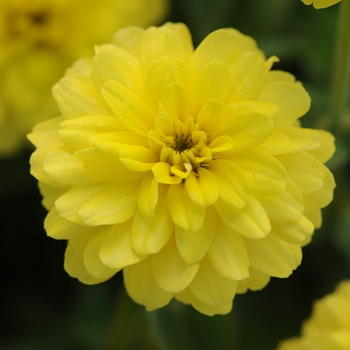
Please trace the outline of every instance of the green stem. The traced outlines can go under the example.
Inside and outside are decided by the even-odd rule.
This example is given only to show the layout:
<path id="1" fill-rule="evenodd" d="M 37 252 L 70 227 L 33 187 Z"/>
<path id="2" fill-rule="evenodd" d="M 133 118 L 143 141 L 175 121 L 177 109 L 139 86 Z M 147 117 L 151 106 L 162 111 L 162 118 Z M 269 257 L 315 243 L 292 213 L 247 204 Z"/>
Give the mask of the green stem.
<path id="1" fill-rule="evenodd" d="M 338 131 L 346 125 L 344 118 L 346 118 L 345 109 L 349 107 L 350 95 L 350 0 L 341 0 L 340 9 L 335 51 L 335 61 L 332 85 L 331 105 L 330 109 L 333 121 L 333 132 Z"/>

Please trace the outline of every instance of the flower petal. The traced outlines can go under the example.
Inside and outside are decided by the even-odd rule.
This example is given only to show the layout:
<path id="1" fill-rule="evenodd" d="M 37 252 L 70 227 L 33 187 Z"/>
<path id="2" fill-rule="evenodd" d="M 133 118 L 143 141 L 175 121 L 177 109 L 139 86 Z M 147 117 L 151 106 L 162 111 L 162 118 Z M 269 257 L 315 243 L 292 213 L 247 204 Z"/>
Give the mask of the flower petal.
<path id="1" fill-rule="evenodd" d="M 249 269 L 249 277 L 243 280 L 239 281 L 238 280 L 236 293 L 238 294 L 245 293 L 248 289 L 254 291 L 260 290 L 266 286 L 270 280 L 270 276 L 266 274 L 251 267 Z"/>
<path id="2" fill-rule="evenodd" d="M 109 81 L 104 86 L 102 90 L 102 95 L 119 122 L 120 121 L 127 129 L 146 136 L 148 132 L 154 124 L 154 114 L 149 108 L 143 100 L 131 91 L 115 81 Z"/>
<path id="3" fill-rule="evenodd" d="M 164 92 L 164 105 L 167 112 L 170 117 L 174 120 L 179 119 L 184 122 L 188 118 L 190 114 L 190 103 L 189 96 L 187 90 L 183 86 L 178 83 L 173 83 L 166 88 Z"/>
<path id="4" fill-rule="evenodd" d="M 85 250 L 87 245 L 91 239 L 99 230 L 99 228 L 94 228 L 91 232 L 72 239 L 69 242 L 65 254 L 64 267 L 67 273 L 72 277 L 77 278 L 81 282 L 85 284 L 95 284 L 103 282 L 109 278 L 98 278 L 88 273 L 85 266 L 84 261 L 84 256 Z"/>
<path id="5" fill-rule="evenodd" d="M 142 179 L 138 193 L 137 202 L 140 212 L 145 218 L 150 219 L 155 216 L 155 208 L 157 204 L 158 200 L 158 183 L 154 177 L 152 173 L 149 173 Z"/>
<path id="6" fill-rule="evenodd" d="M 223 114 L 224 106 L 222 102 L 217 100 L 209 100 L 204 106 L 199 113 L 197 117 L 197 124 L 203 132 L 204 131 L 208 135 L 212 135 L 218 128 L 223 118 Z"/>
<path id="7" fill-rule="evenodd" d="M 265 209 L 257 199 L 252 195 L 244 208 L 234 209 L 223 201 L 219 200 L 214 205 L 216 209 L 218 214 L 224 222 L 236 232 L 246 237 L 254 239 L 265 237 L 271 230 L 271 225 L 268 217 L 265 211 Z"/>
<path id="8" fill-rule="evenodd" d="M 210 170 L 201 167 L 197 169 L 197 175 L 192 171 L 186 179 L 185 184 L 186 189 L 188 194 L 192 201 L 202 206 L 207 206 L 211 205 L 215 203 L 219 195 L 219 190 L 218 183 L 215 177 Z"/>
<path id="9" fill-rule="evenodd" d="M 208 253 L 208 256 L 215 270 L 222 276 L 234 280 L 241 280 L 247 278 L 249 275 L 249 265 L 250 265 L 243 238 L 220 220 L 215 234 L 215 238 Z"/>
<path id="10" fill-rule="evenodd" d="M 174 175 L 171 171 L 171 165 L 165 162 L 159 162 L 155 164 L 154 164 L 152 168 L 152 171 L 156 180 L 160 183 L 165 184 L 173 185 L 178 184 L 182 182 L 182 178 L 178 176 L 174 176 Z"/>
<path id="11" fill-rule="evenodd" d="M 269 234 L 267 237 L 256 240 L 245 239 L 246 248 L 251 266 L 256 269 L 271 276 L 283 278 L 287 277 L 301 264 L 302 254 L 300 245 L 291 244 L 281 240 Z"/>
<path id="12" fill-rule="evenodd" d="M 131 145 L 129 146 L 125 146 L 120 149 L 119 153 L 120 157 L 120 161 L 125 165 L 125 167 L 132 171 L 143 172 L 151 170 L 153 165 L 158 161 L 158 156 L 152 151 L 148 148 L 140 146 Z"/>
<path id="13" fill-rule="evenodd" d="M 202 227 L 205 217 L 205 207 L 202 206 L 192 201 L 188 195 L 184 184 L 180 184 L 174 185 L 169 186 L 167 198 L 167 202 L 169 209 L 173 222 L 181 228 L 194 232 L 196 232 Z"/>
<path id="14" fill-rule="evenodd" d="M 267 84 L 262 87 L 258 96 L 257 100 L 274 103 L 280 108 L 272 117 L 275 127 L 281 129 L 291 125 L 295 120 L 303 116 L 310 108 L 310 97 L 302 86 L 293 82 L 276 82 Z"/>
<path id="15" fill-rule="evenodd" d="M 169 212 L 167 205 L 163 204 L 166 202 L 166 191 L 163 189 L 159 189 L 159 198 L 158 203 L 155 209 L 154 216 L 150 219 L 148 219 L 142 215 L 140 211 L 136 211 L 133 221 L 132 227 L 131 240 L 132 247 L 138 254 L 155 254 L 166 244 L 174 232 L 175 227 Z"/>
<path id="16" fill-rule="evenodd" d="M 129 295 L 135 302 L 146 306 L 146 310 L 150 311 L 162 307 L 168 304 L 172 298 L 174 294 L 166 291 L 159 287 L 154 278 L 151 263 L 151 259 L 148 258 L 136 264 L 123 268 L 124 281 L 126 289 Z"/>
<path id="17" fill-rule="evenodd" d="M 105 279 L 109 279 L 121 269 L 113 269 L 103 264 L 101 260 L 99 255 L 101 247 L 108 233 L 108 228 L 104 227 L 97 233 L 92 237 L 88 243 L 84 252 L 84 264 L 88 273 L 98 278 Z"/>
<path id="18" fill-rule="evenodd" d="M 138 263 L 147 256 L 138 254 L 132 249 L 131 244 L 131 221 L 122 223 L 110 226 L 110 230 L 103 242 L 101 242 L 101 248 L 99 254 L 102 263 L 111 268 L 116 269 L 121 269 L 127 266 Z"/>
<path id="19" fill-rule="evenodd" d="M 180 254 L 184 261 L 188 264 L 193 264 L 201 260 L 207 253 L 211 246 L 214 239 L 216 233 L 217 223 L 217 216 L 215 211 L 213 207 L 208 207 L 206 210 L 206 214 L 204 222 L 201 228 L 197 232 L 193 232 L 183 229 L 178 226 L 176 226 L 175 232 L 176 244 Z"/>
<path id="20" fill-rule="evenodd" d="M 158 253 L 151 256 L 153 274 L 158 285 L 163 289 L 167 291 L 176 293 L 182 291 L 190 284 L 197 272 L 199 267 L 199 263 L 191 264 L 187 264 L 181 257 L 179 253 L 174 239 L 171 239 Z"/>
<path id="21" fill-rule="evenodd" d="M 244 174 L 238 166 L 234 163 L 230 161 L 223 159 L 218 159 L 210 163 L 210 170 L 215 177 L 219 187 L 219 197 L 221 200 L 235 208 L 243 208 L 249 199 L 249 195 L 250 191 L 249 184 Z"/>
<path id="22" fill-rule="evenodd" d="M 191 284 L 190 283 L 189 288 L 194 295 L 201 301 L 206 304 L 214 306 L 223 305 L 227 304 L 231 302 L 235 295 L 237 282 L 224 277 L 219 274 L 214 268 L 207 257 L 201 260 L 199 269 Z"/>

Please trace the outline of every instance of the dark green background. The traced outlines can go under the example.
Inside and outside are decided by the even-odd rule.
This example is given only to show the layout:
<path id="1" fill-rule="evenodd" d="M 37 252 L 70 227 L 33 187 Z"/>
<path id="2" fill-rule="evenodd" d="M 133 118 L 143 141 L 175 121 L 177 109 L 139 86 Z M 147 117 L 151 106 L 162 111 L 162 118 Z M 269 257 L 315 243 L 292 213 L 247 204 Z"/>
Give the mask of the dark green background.
<path id="1" fill-rule="evenodd" d="M 303 263 L 289 279 L 273 279 L 265 289 L 259 292 L 249 292 L 235 298 L 233 310 L 230 315 L 210 317 L 203 316 L 191 308 L 175 302 L 160 311 L 148 313 L 141 307 L 131 302 L 125 294 L 121 273 L 102 285 L 86 286 L 69 277 L 63 269 L 63 258 L 66 243 L 47 238 L 42 226 L 46 214 L 41 205 L 36 180 L 30 176 L 28 161 L 31 149 L 13 158 L 0 161 L 0 200 L 1 212 L 0 229 L 1 245 L 0 264 L 1 270 L 0 349 L 8 350 L 75 349 L 89 350 L 110 349 L 200 349 L 267 350 L 274 349 L 280 340 L 298 334 L 302 322 L 310 313 L 313 300 L 331 292 L 339 281 L 350 276 L 350 207 L 348 182 L 347 137 L 338 138 L 339 151 L 330 166 L 335 174 L 338 187 L 335 192 L 335 201 L 324 211 L 324 223 L 322 229 L 316 231 L 313 243 L 304 248 Z M 327 115 L 332 69 L 334 42 L 339 5 L 323 10 L 316 10 L 296 0 L 173 0 L 172 10 L 167 20 L 184 22 L 189 26 L 196 46 L 210 31 L 223 27 L 234 27 L 245 33 L 254 37 L 267 56 L 277 55 L 281 61 L 274 68 L 290 71 L 303 83 L 313 99 L 312 110 L 302 119 L 303 125 L 319 128 L 329 128 L 331 121 Z"/>

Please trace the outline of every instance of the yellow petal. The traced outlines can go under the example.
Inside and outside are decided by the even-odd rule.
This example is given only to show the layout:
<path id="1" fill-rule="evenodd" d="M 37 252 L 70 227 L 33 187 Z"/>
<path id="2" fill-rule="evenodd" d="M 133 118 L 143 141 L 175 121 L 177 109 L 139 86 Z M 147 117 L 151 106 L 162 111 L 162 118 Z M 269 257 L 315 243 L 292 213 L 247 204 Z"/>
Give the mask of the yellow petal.
<path id="1" fill-rule="evenodd" d="M 244 207 L 239 209 L 234 209 L 219 199 L 214 205 L 216 209 L 218 214 L 224 222 L 236 232 L 246 237 L 254 239 L 265 237 L 269 233 L 271 229 L 271 225 L 268 217 L 265 211 L 265 209 L 257 199 L 253 195 Z"/>
<path id="2" fill-rule="evenodd" d="M 72 239 L 69 242 L 65 254 L 64 267 L 67 273 L 72 277 L 77 278 L 81 282 L 85 284 L 94 284 L 101 283 L 109 278 L 98 278 L 88 273 L 84 264 L 84 256 L 85 250 L 87 245 L 91 239 L 99 229 L 97 228 L 88 233 Z"/>
<path id="3" fill-rule="evenodd" d="M 106 44 L 97 47 L 95 50 L 97 51 L 92 61 L 91 73 L 92 79 L 97 89 L 100 91 L 106 82 L 111 81 L 115 81 L 121 84 L 138 95 L 141 95 L 143 88 L 140 63 L 135 57 L 123 50 L 113 45 Z"/>
<path id="4" fill-rule="evenodd" d="M 169 209 L 170 214 L 172 218 L 173 222 L 181 228 L 194 232 L 196 232 L 202 227 L 205 216 L 205 207 L 202 206 L 192 201 L 188 195 L 184 184 L 178 184 L 169 186 L 167 198 L 167 202 Z"/>
<path id="5" fill-rule="evenodd" d="M 83 162 L 67 147 L 61 146 L 63 147 L 57 147 L 48 154 L 45 158 L 43 162 L 43 168 L 49 176 L 50 176 L 58 182 L 69 185 L 85 184 L 93 182 L 94 180 L 88 173 L 85 169 Z"/>
<path id="6" fill-rule="evenodd" d="M 296 151 L 300 149 L 300 146 L 296 143 L 283 132 L 277 129 L 274 129 L 271 134 L 265 142 L 259 145 L 256 149 L 257 150 L 264 152 L 272 156 L 283 154 L 288 154 Z"/>
<path id="7" fill-rule="evenodd" d="M 103 242 L 101 242 L 101 248 L 99 254 L 102 263 L 111 268 L 116 269 L 121 269 L 127 266 L 138 263 L 147 256 L 138 254 L 132 249 L 131 244 L 131 221 L 120 224 L 112 225 L 108 233 Z"/>
<path id="8" fill-rule="evenodd" d="M 44 183 L 39 181 L 38 185 L 40 192 L 43 197 L 42 203 L 45 208 L 49 211 L 55 206 L 55 201 L 68 190 L 72 187 L 71 186 L 63 187 L 59 187 L 48 185 Z"/>
<path id="9" fill-rule="evenodd" d="M 297 186 L 288 178 L 287 183 L 285 190 L 280 193 L 271 196 L 265 195 L 259 195 L 258 197 L 261 203 L 266 210 L 270 219 L 277 222 L 282 222 L 289 223 L 294 222 L 300 219 L 302 215 L 304 209 L 303 202 L 303 198 L 301 193 Z"/>
<path id="10" fill-rule="evenodd" d="M 285 225 L 276 223 L 273 224 L 273 231 L 270 233 L 272 234 L 280 239 L 293 244 L 300 244 L 304 241 L 306 237 L 310 237 L 314 230 L 314 226 L 310 220 L 309 220 L 303 215 L 299 220 L 293 223 Z"/>
<path id="11" fill-rule="evenodd" d="M 174 239 L 171 239 L 158 253 L 151 256 L 152 268 L 155 280 L 160 287 L 166 291 L 176 293 L 182 291 L 190 284 L 197 272 L 199 267 L 199 263 L 191 264 L 187 264 L 181 257 L 179 253 Z"/>
<path id="12" fill-rule="evenodd" d="M 237 100 L 251 99 L 255 98 L 264 81 L 267 74 L 267 71 L 264 58 L 260 55 L 254 52 L 245 51 L 238 58 L 231 66 L 231 72 L 232 76 L 230 94 L 228 98 L 227 103 Z"/>
<path id="13" fill-rule="evenodd" d="M 280 108 L 272 117 L 274 124 L 276 128 L 284 128 L 291 125 L 296 120 L 305 114 L 310 109 L 310 98 L 304 88 L 299 84 L 288 82 L 274 82 L 263 86 L 257 98 L 257 100 L 274 103 Z"/>
<path id="14" fill-rule="evenodd" d="M 142 179 L 138 193 L 137 202 L 140 212 L 145 218 L 150 219 L 154 216 L 155 212 L 155 208 L 157 204 L 158 198 L 158 183 L 154 177 L 152 173 L 149 173 Z"/>
<path id="15" fill-rule="evenodd" d="M 128 131 L 119 131 L 115 132 L 112 132 L 95 135 L 91 137 L 91 142 L 102 150 L 106 152 L 115 154 L 119 156 L 119 151 L 123 146 L 128 145 L 135 145 L 144 147 L 148 147 L 147 139 L 145 136 Z"/>
<path id="16" fill-rule="evenodd" d="M 227 96 L 230 87 L 230 83 L 231 75 L 228 65 L 222 62 L 212 61 L 207 66 L 202 72 L 198 78 L 195 85 L 194 90 L 193 96 L 194 102 L 193 111 L 193 115 L 197 116 L 201 110 L 205 105 L 208 101 L 212 99 L 217 100 L 224 102 Z"/>
<path id="17" fill-rule="evenodd" d="M 219 190 L 218 183 L 215 177 L 210 170 L 200 167 L 197 171 L 197 175 L 192 171 L 186 179 L 185 184 L 186 189 L 188 194 L 192 201 L 202 206 L 207 206 L 211 205 L 215 203 L 217 199 L 219 194 Z"/>
<path id="18" fill-rule="evenodd" d="M 126 168 L 119 159 L 119 155 L 104 152 L 98 148 L 92 147 L 76 152 L 76 154 L 79 158 L 83 160 L 84 166 L 88 173 L 92 176 L 98 181 L 112 183 L 124 183 L 136 181 L 141 179 L 144 175 L 142 172 L 138 172 L 132 171 Z"/>
<path id="19" fill-rule="evenodd" d="M 267 237 L 256 240 L 245 239 L 246 248 L 251 266 L 256 269 L 271 276 L 283 278 L 287 277 L 301 264 L 302 254 L 300 245 L 296 245 L 288 243 L 277 238 L 272 235 L 268 235 Z"/>
<path id="20" fill-rule="evenodd" d="M 107 186 L 104 190 L 96 194 L 82 205 L 79 210 L 79 215 L 85 224 L 94 226 L 101 225 L 107 225 L 125 222 L 134 215 L 136 208 L 137 194 L 139 186 L 139 182 L 133 183 Z"/>
<path id="21" fill-rule="evenodd" d="M 76 149 L 82 149 L 90 147 L 94 144 L 90 139 L 95 135 L 103 134 L 117 130 L 121 128 L 122 124 L 118 122 L 116 118 L 108 116 L 98 115 L 94 115 L 90 116 L 85 116 L 66 120 L 61 123 L 58 133 L 62 142 Z"/>
<path id="22" fill-rule="evenodd" d="M 201 261 L 199 269 L 191 284 L 190 283 L 189 288 L 194 295 L 202 302 L 214 306 L 225 305 L 231 302 L 235 295 L 237 282 L 224 277 L 219 274 L 213 267 L 208 258 L 205 258 Z"/>
<path id="23" fill-rule="evenodd" d="M 320 209 L 317 209 L 314 208 L 310 209 L 305 209 L 304 213 L 305 217 L 311 221 L 315 228 L 316 229 L 321 227 L 322 221 L 322 214 Z"/>
<path id="24" fill-rule="evenodd" d="M 105 100 L 116 117 L 126 128 L 142 135 L 147 135 L 148 131 L 154 126 L 154 114 L 140 97 L 139 97 L 131 91 L 115 81 L 109 81 L 104 86 L 102 90 L 102 94 Z"/>
<path id="25" fill-rule="evenodd" d="M 120 161 L 125 165 L 125 167 L 132 171 L 144 172 L 151 170 L 153 165 L 158 161 L 158 155 L 156 154 L 148 148 L 140 146 L 129 145 L 131 146 L 125 146 L 120 149 L 119 153 L 120 157 Z"/>
<path id="26" fill-rule="evenodd" d="M 333 155 L 335 151 L 335 140 L 334 136 L 330 133 L 326 131 L 322 130 L 317 130 L 318 133 L 320 138 L 320 143 L 319 147 L 313 149 L 308 151 L 308 152 L 318 160 L 323 163 L 326 163 Z"/>
<path id="27" fill-rule="evenodd" d="M 209 251 L 208 256 L 214 268 L 221 276 L 234 280 L 241 280 L 247 278 L 249 275 L 249 261 L 243 238 L 220 220 L 216 231 L 214 240 Z"/>
<path id="28" fill-rule="evenodd" d="M 168 184 L 172 185 L 173 184 L 178 184 L 182 182 L 182 178 L 178 176 L 175 176 L 171 171 L 171 165 L 167 163 L 163 162 L 159 162 L 155 164 L 154 164 L 152 168 L 152 171 L 156 180 L 160 183 L 164 184 Z"/>
<path id="29" fill-rule="evenodd" d="M 281 163 L 287 171 L 288 175 L 291 179 L 297 186 L 303 194 L 312 193 L 320 189 L 323 185 L 324 174 L 323 169 L 323 165 L 312 156 L 306 152 L 302 151 L 297 151 L 290 154 L 278 156 L 277 158 Z"/>
<path id="30" fill-rule="evenodd" d="M 164 306 L 168 304 L 172 298 L 174 294 L 166 291 L 159 287 L 154 278 L 151 263 L 151 259 L 148 258 L 136 264 L 123 268 L 124 281 L 126 289 L 130 297 L 138 304 L 145 305 L 147 310 L 150 311 Z"/>
<path id="31" fill-rule="evenodd" d="M 333 198 L 333 193 L 335 186 L 334 176 L 326 166 L 322 166 L 324 174 L 323 185 L 319 190 L 313 193 L 304 195 L 304 205 L 307 210 L 314 209 L 323 208 L 331 202 Z"/>
<path id="32" fill-rule="evenodd" d="M 130 26 L 130 27 L 123 28 L 117 31 L 114 35 L 112 39 L 111 43 L 116 46 L 127 52 L 133 56 L 138 59 L 140 55 L 140 51 L 143 33 L 144 33 L 144 30 L 138 27 L 134 27 Z"/>
<path id="33" fill-rule="evenodd" d="M 203 258 L 210 248 L 212 244 L 213 240 L 215 236 L 217 225 L 217 216 L 215 211 L 213 207 L 208 207 L 206 210 L 206 214 L 204 222 L 201 228 L 197 232 L 193 232 L 183 229 L 178 226 L 176 226 L 175 232 L 176 244 L 180 254 L 184 261 L 188 264 L 193 264 L 199 261 Z"/>
<path id="34" fill-rule="evenodd" d="M 164 92 L 164 105 L 166 110 L 170 117 L 174 120 L 179 119 L 185 121 L 189 117 L 190 113 L 190 102 L 187 90 L 181 85 L 177 83 L 173 83 L 166 88 Z"/>
<path id="35" fill-rule="evenodd" d="M 92 237 L 88 243 L 84 252 L 84 264 L 88 273 L 98 278 L 104 279 L 108 279 L 112 277 L 116 273 L 121 269 L 113 269 L 103 264 L 101 260 L 99 255 L 101 247 L 107 235 L 109 230 L 107 228 L 103 228 Z"/>
<path id="36" fill-rule="evenodd" d="M 223 103 L 217 100 L 209 100 L 204 106 L 199 113 L 197 119 L 197 123 L 201 130 L 203 130 L 208 135 L 212 135 L 218 128 L 223 118 Z"/>
<path id="37" fill-rule="evenodd" d="M 253 190 L 258 193 L 267 194 L 271 195 L 283 191 L 286 185 L 286 181 L 287 173 L 283 166 L 274 158 L 260 151 L 254 151 L 252 150 L 248 152 L 243 152 L 233 156 L 230 159 L 240 167 L 249 182 L 252 189 Z"/>
<path id="38" fill-rule="evenodd" d="M 244 174 L 237 165 L 230 161 L 222 159 L 218 159 L 210 163 L 210 168 L 209 168 L 211 172 L 215 177 L 219 187 L 219 195 L 220 199 L 231 206 L 235 208 L 243 208 L 249 199 L 249 195 L 250 191 L 249 184 Z"/>
<path id="39" fill-rule="evenodd" d="M 307 5 L 313 4 L 314 8 L 319 9 L 326 8 L 335 4 L 341 1 L 342 0 L 302 0 L 303 3 Z"/>
<path id="40" fill-rule="evenodd" d="M 44 227 L 46 232 L 48 236 L 57 239 L 71 239 L 79 236 L 88 232 L 92 230 L 92 228 L 88 226 L 80 225 L 74 223 L 65 219 L 60 215 L 54 206 L 47 215 L 44 222 Z"/>
<path id="41" fill-rule="evenodd" d="M 240 54 L 245 51 L 250 51 L 259 52 L 255 42 L 252 38 L 244 35 L 234 29 L 220 29 L 209 34 L 200 44 L 195 51 L 192 58 L 191 65 L 197 76 L 198 76 L 209 63 L 215 60 L 230 63 Z"/>
<path id="42" fill-rule="evenodd" d="M 263 288 L 267 285 L 270 280 L 270 276 L 255 269 L 251 267 L 249 269 L 249 277 L 241 281 L 237 281 L 237 288 L 236 293 L 239 294 L 244 293 L 249 289 L 253 291 L 261 290 Z"/>
<path id="43" fill-rule="evenodd" d="M 304 128 L 292 126 L 285 129 L 284 132 L 289 138 L 303 150 L 311 150 L 316 148 L 320 146 L 320 135 L 318 131 L 319 130 L 316 130 Z"/>

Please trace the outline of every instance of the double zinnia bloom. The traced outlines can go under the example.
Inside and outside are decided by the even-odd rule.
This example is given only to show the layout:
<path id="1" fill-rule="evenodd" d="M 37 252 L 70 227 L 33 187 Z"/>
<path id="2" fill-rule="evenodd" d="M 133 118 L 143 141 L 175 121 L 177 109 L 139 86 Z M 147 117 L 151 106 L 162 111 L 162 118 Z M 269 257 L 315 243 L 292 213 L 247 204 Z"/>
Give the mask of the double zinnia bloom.
<path id="1" fill-rule="evenodd" d="M 279 350 L 336 350 L 334 349 L 345 350 L 350 349 L 350 281 L 344 281 L 339 284 L 334 292 L 321 299 L 316 301 L 314 305 L 311 317 L 303 325 L 301 337 L 287 340 L 280 344 Z"/>
<path id="2" fill-rule="evenodd" d="M 301 246 L 309 242 L 314 229 L 321 225 L 321 209 L 331 201 L 335 184 L 331 173 L 324 164 L 334 153 L 333 137 L 325 131 L 302 128 L 298 120 L 310 108 L 310 98 L 302 86 L 290 73 L 270 70 L 277 57 L 266 59 L 253 40 L 233 29 L 224 29 L 213 32 L 194 51 L 187 26 L 168 23 L 161 27 L 144 30 L 132 27 L 118 31 L 110 44 L 98 46 L 93 59 L 79 59 L 54 88 L 53 92 L 62 115 L 37 125 L 28 137 L 37 148 L 31 159 L 31 172 L 38 179 L 45 207 L 49 210 L 44 226 L 50 237 L 69 240 L 64 263 L 67 273 L 87 284 L 101 283 L 122 269 L 127 291 L 133 300 L 151 310 L 165 306 L 174 297 L 208 315 L 229 313 L 235 294 L 263 288 L 271 277 L 288 277 L 301 261 Z"/>
<path id="3" fill-rule="evenodd" d="M 70 66 L 79 57 L 93 54 L 93 45 L 110 40 L 116 30 L 129 25 L 148 26 L 162 20 L 167 9 L 168 0 L 24 0 L 0 0 L 0 157 L 9 156 L 17 152 L 26 145 L 26 134 L 39 122 L 58 115 L 57 107 L 52 97 L 51 88 L 62 76 L 66 68 Z"/>

